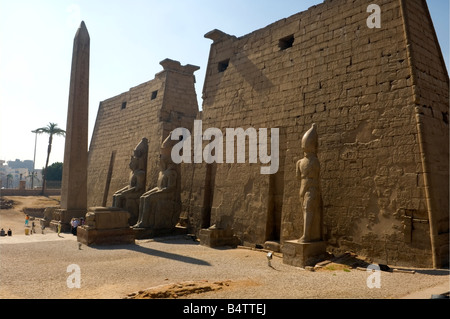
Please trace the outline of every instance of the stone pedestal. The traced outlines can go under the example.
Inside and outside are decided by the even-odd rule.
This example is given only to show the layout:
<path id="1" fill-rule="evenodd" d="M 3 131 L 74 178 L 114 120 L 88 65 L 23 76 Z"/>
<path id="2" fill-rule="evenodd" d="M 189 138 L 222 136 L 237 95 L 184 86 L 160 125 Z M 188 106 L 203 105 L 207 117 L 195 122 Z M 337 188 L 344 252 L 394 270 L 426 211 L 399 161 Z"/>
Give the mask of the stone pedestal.
<path id="1" fill-rule="evenodd" d="M 200 244 L 206 246 L 210 247 L 229 246 L 235 247 L 239 244 L 239 240 L 234 234 L 232 229 L 219 229 L 217 228 L 213 229 L 209 228 L 207 229 L 200 229 L 199 236 Z"/>
<path id="2" fill-rule="evenodd" d="M 327 254 L 326 250 L 327 244 L 325 241 L 314 242 L 306 243 L 302 243 L 297 240 L 284 241 L 282 250 L 283 256 L 283 263 L 297 267 L 314 266 L 318 262 L 326 258 Z"/>
<path id="3" fill-rule="evenodd" d="M 93 228 L 102 230 L 107 229 L 129 228 L 129 219 L 131 214 L 127 211 L 123 210 L 119 208 L 109 207 L 90 207 L 86 215 L 86 225 L 90 226 Z"/>
<path id="4" fill-rule="evenodd" d="M 107 245 L 130 244 L 135 244 L 135 238 L 134 233 L 131 227 L 118 229 L 93 229 L 89 227 L 85 226 L 79 226 L 77 229 L 77 241 L 88 246 L 97 245 Z"/>
<path id="5" fill-rule="evenodd" d="M 130 213 L 117 208 L 107 207 L 90 207 L 86 216 L 86 220 L 85 225 L 77 227 L 77 240 L 82 243 L 89 246 L 94 245 L 135 244 L 135 238 L 133 229 L 129 225 Z"/>
<path id="6" fill-rule="evenodd" d="M 275 252 L 281 252 L 281 247 L 280 242 L 276 241 L 266 241 L 264 244 L 264 249 L 269 250 Z"/>
<path id="7" fill-rule="evenodd" d="M 149 211 L 147 216 L 144 219 L 143 227 L 133 227 L 137 239 L 147 239 L 164 236 L 187 234 L 187 228 L 177 227 L 181 208 L 181 204 L 173 200 L 167 200 L 161 199 L 154 204 L 153 209 Z"/>
<path id="8" fill-rule="evenodd" d="M 171 228 L 162 229 L 146 228 L 133 228 L 133 231 L 136 239 L 149 239 L 157 237 L 168 236 L 184 235 L 187 234 L 187 229 L 183 228 L 175 227 Z"/>

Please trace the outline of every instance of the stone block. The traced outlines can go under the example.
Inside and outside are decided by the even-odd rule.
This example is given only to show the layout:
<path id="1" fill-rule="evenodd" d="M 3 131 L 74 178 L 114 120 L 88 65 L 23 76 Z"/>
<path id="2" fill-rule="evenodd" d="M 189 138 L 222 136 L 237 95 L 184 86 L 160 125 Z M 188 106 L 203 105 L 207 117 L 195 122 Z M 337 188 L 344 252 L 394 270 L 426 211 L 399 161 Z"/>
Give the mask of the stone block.
<path id="1" fill-rule="evenodd" d="M 124 228 L 108 229 L 94 229 L 88 226 L 79 226 L 77 229 L 77 241 L 88 246 L 97 245 L 107 245 L 130 244 L 135 244 L 135 238 L 133 230 L 131 227 Z"/>
<path id="2" fill-rule="evenodd" d="M 95 226 L 93 225 L 95 229 L 112 229 L 125 228 L 129 227 L 129 223 L 130 213 L 126 211 L 122 210 L 118 208 L 107 207 L 90 207 L 86 216 L 86 217 L 94 215 Z"/>
<path id="3" fill-rule="evenodd" d="M 283 259 L 283 263 L 297 267 L 301 267 L 312 266 L 326 258 L 327 254 L 326 250 L 327 244 L 325 241 L 314 242 L 308 243 L 302 243 L 297 240 L 291 240 L 289 241 L 285 241 L 282 247 Z"/>
<path id="4" fill-rule="evenodd" d="M 281 246 L 279 242 L 275 241 L 266 241 L 264 244 L 264 249 L 265 249 L 276 252 L 281 252 Z"/>
<path id="5" fill-rule="evenodd" d="M 77 227 L 77 240 L 82 243 L 89 246 L 96 245 L 131 244 L 135 242 L 135 238 L 134 233 L 128 222 L 130 215 L 131 214 L 118 208 L 106 207 L 90 207 L 86 216 L 86 220 L 85 225 Z"/>
<path id="6" fill-rule="evenodd" d="M 148 239 L 158 237 L 169 236 L 186 235 L 187 233 L 187 228 L 171 227 L 173 228 L 161 228 L 157 229 L 153 228 L 133 228 L 134 235 L 136 239 Z"/>
<path id="7" fill-rule="evenodd" d="M 229 246 L 236 247 L 240 242 L 238 238 L 234 234 L 232 229 L 211 229 L 200 229 L 199 236 L 200 244 L 205 246 L 212 247 Z"/>

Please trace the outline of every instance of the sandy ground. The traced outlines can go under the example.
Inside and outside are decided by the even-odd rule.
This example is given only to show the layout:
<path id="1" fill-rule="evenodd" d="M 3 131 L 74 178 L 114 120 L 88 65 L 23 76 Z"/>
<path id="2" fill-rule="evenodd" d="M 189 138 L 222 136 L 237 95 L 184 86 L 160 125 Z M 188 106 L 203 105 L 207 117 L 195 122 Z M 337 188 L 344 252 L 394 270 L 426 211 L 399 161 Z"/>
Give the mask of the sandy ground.
<path id="1" fill-rule="evenodd" d="M 5 209 L 1 210 L 0 217 L 0 227 L 7 231 L 10 227 L 14 234 L 24 234 L 25 224 L 25 215 L 22 211 L 24 207 L 32 207 L 36 208 L 52 206 L 58 206 L 60 197 L 58 196 L 44 197 L 46 196 L 28 196 L 13 196 L 9 197 L 4 197 L 5 199 L 14 200 L 14 209 Z M 40 223 L 36 223 L 37 227 Z"/>
<path id="2" fill-rule="evenodd" d="M 55 205 L 55 199 L 40 198 L 9 197 L 18 203 L 14 209 L 0 210 L 0 227 L 13 230 L 13 237 L 0 237 L 0 298 L 13 299 L 112 299 L 135 298 L 222 299 L 428 299 L 433 295 L 450 292 L 450 274 L 448 269 L 406 269 L 415 273 L 393 272 L 378 272 L 379 287 L 369 288 L 367 283 L 373 274 L 363 270 L 352 268 L 347 264 L 333 263 L 315 271 L 284 265 L 281 254 L 275 254 L 269 267 L 265 252 L 241 248 L 235 249 L 205 247 L 188 237 L 178 236 L 136 241 L 135 245 L 124 245 L 95 247 L 79 246 L 75 236 L 65 233 L 60 236 L 47 229 L 43 235 L 38 225 L 36 234 L 24 235 L 25 215 L 20 210 L 23 206 Z"/>

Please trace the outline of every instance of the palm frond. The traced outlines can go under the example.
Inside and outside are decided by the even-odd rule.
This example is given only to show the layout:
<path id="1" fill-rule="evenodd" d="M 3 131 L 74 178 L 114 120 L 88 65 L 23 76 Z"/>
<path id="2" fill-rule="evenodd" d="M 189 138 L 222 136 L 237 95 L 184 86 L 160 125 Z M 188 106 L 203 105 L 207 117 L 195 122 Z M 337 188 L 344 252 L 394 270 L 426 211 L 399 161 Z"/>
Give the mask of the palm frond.
<path id="1" fill-rule="evenodd" d="M 37 129 L 32 131 L 32 133 L 37 133 L 39 134 L 44 133 L 48 133 L 48 128 L 46 127 L 41 127 L 43 128 L 39 128 Z"/>
<path id="2" fill-rule="evenodd" d="M 65 130 L 62 129 L 58 127 L 59 126 L 55 123 L 51 123 L 51 121 L 46 127 L 42 127 L 32 131 L 32 133 L 37 133 L 39 134 L 44 133 L 54 135 L 60 135 L 65 136 Z"/>

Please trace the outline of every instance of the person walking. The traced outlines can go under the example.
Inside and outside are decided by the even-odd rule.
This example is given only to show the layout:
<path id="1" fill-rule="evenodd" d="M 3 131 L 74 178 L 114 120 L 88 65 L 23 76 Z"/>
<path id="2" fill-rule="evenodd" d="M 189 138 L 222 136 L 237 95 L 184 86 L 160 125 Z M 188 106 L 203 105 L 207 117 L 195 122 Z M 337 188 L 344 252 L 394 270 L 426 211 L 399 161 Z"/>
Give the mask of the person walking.
<path id="1" fill-rule="evenodd" d="M 79 224 L 79 219 L 75 218 L 74 217 L 71 221 L 71 230 L 72 234 L 76 236 L 77 234 L 77 228 Z"/>

